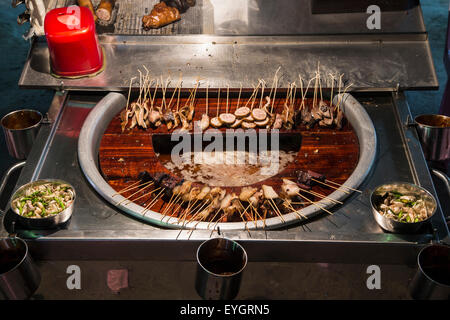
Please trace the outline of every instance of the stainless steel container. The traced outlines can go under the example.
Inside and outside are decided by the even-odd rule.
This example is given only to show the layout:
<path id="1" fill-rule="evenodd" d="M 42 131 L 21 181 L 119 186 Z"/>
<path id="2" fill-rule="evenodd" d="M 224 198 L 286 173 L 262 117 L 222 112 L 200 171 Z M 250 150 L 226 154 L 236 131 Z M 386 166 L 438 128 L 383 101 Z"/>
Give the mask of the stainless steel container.
<path id="1" fill-rule="evenodd" d="M 198 265 L 195 285 L 197 293 L 205 300 L 230 300 L 235 298 L 239 291 L 241 281 L 242 273 L 247 263 L 247 254 L 243 247 L 236 242 L 226 238 L 216 238 L 205 241 L 201 244 L 197 251 L 197 259 Z"/>
<path id="2" fill-rule="evenodd" d="M 425 114 L 415 117 L 415 123 L 424 153 L 427 160 L 432 161 L 442 161 L 450 159 L 450 117 L 442 115 Z"/>
<path id="3" fill-rule="evenodd" d="M 439 244 L 433 244 L 422 249 L 419 254 L 417 259 L 418 269 L 415 276 L 409 286 L 411 297 L 418 300 L 432 299 L 433 300 L 446 300 L 450 299 L 450 246 Z"/>
<path id="4" fill-rule="evenodd" d="M 75 190 L 72 185 L 62 180 L 54 179 L 45 179 L 43 180 L 39 180 L 28 183 L 18 188 L 11 198 L 11 202 L 18 197 L 22 196 L 26 189 L 43 184 L 48 183 L 52 183 L 65 184 L 71 187 L 73 191 L 74 195 L 73 201 L 69 206 L 59 213 L 55 215 L 47 217 L 41 218 L 30 218 L 20 215 L 17 209 L 11 206 L 11 210 L 16 214 L 17 220 L 21 226 L 31 229 L 49 229 L 57 227 L 67 222 L 71 218 L 73 211 L 74 205 L 76 198 L 76 194 Z"/>
<path id="5" fill-rule="evenodd" d="M 9 153 L 11 156 L 17 159 L 26 159 L 32 147 L 39 130 L 43 118 L 40 112 L 33 110 L 17 110 L 6 115 L 1 119 L 1 123 L 5 137 L 6 142 Z"/>
<path id="6" fill-rule="evenodd" d="M 436 199 L 426 189 L 410 183 L 400 182 L 394 182 L 387 184 L 381 185 L 374 189 L 370 197 L 371 205 L 374 218 L 381 228 L 387 231 L 395 233 L 412 233 L 416 232 L 425 224 L 427 224 L 436 211 L 437 205 Z M 380 201 L 380 196 L 386 192 L 393 191 L 398 191 L 403 190 L 411 194 L 418 196 L 424 200 L 427 208 L 429 210 L 427 219 L 417 222 L 400 222 L 387 217 L 379 213 L 377 209 Z"/>
<path id="7" fill-rule="evenodd" d="M 40 273 L 38 269 L 30 256 L 26 242 L 21 239 L 14 237 L 0 239 L 0 298 L 11 300 L 19 300 L 28 299 L 36 290 L 39 286 L 41 279 Z"/>

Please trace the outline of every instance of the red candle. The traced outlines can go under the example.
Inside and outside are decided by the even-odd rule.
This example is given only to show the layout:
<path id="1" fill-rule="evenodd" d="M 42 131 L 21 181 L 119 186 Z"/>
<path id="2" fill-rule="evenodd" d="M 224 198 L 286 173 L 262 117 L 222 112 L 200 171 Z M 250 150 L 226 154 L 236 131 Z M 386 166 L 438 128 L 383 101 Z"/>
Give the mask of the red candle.
<path id="1" fill-rule="evenodd" d="M 59 8 L 51 10 L 46 14 L 44 24 L 45 33 L 49 49 L 52 72 L 60 76 L 69 77 L 86 75 L 94 73 L 100 70 L 103 64 L 103 55 L 102 50 L 99 44 L 95 29 L 95 23 L 93 15 L 88 8 L 75 6 Z"/>

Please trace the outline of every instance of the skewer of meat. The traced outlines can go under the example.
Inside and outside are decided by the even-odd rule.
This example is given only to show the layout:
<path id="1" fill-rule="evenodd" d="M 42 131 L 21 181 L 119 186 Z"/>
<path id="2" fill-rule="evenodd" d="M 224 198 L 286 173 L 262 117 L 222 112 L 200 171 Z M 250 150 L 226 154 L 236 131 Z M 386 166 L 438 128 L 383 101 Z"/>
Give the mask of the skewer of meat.
<path id="1" fill-rule="evenodd" d="M 236 120 L 236 116 L 233 114 L 228 112 L 229 93 L 229 85 L 227 85 L 227 89 L 226 106 L 226 112 L 221 114 L 220 113 L 219 119 L 221 123 L 227 126 L 232 125 Z"/>
<path id="2" fill-rule="evenodd" d="M 202 131 L 206 130 L 209 126 L 210 124 L 210 119 L 208 113 L 208 93 L 209 83 L 208 81 L 206 88 L 206 111 L 202 116 L 201 120 L 200 121 L 200 127 Z"/>
<path id="3" fill-rule="evenodd" d="M 251 116 L 254 120 L 255 124 L 260 127 L 264 127 L 268 124 L 269 120 L 266 112 L 262 107 L 262 102 L 264 91 L 265 82 L 262 80 L 260 80 L 261 85 L 262 83 L 261 90 L 261 94 L 260 103 L 258 108 L 253 109 L 253 105 L 252 107 Z"/>
<path id="4" fill-rule="evenodd" d="M 212 118 L 210 122 L 211 125 L 216 128 L 220 128 L 222 125 L 222 123 L 219 117 L 220 98 L 220 86 L 218 89 L 217 104 L 216 117 Z"/>

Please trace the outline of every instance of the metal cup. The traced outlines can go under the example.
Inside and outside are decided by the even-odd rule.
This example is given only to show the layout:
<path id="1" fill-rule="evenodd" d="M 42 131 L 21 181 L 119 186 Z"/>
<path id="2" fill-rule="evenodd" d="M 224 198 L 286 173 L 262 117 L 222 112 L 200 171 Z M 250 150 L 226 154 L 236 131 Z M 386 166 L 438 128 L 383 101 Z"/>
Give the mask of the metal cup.
<path id="1" fill-rule="evenodd" d="M 25 109 L 27 110 L 20 110 L 14 111 L 6 115 L 1 119 L 1 123 L 9 153 L 13 157 L 20 160 L 26 159 L 32 147 L 39 130 L 41 122 L 43 118 L 39 111 Z"/>
<path id="2" fill-rule="evenodd" d="M 429 114 L 425 114 L 414 117 L 415 124 L 426 159 L 430 161 L 442 161 L 450 159 L 450 117 L 442 115 Z"/>
<path id="3" fill-rule="evenodd" d="M 237 295 L 240 287 L 242 272 L 247 263 L 247 254 L 243 247 L 235 241 L 225 238 L 215 238 L 206 241 L 201 244 L 197 251 L 197 270 L 195 288 L 200 297 L 206 300 L 229 300 L 234 299 Z"/>
<path id="4" fill-rule="evenodd" d="M 29 298 L 36 290 L 39 286 L 41 278 L 40 273 L 30 256 L 28 251 L 28 247 L 25 241 L 15 237 L 13 237 L 0 239 L 0 298 L 11 300 L 21 300 Z"/>
<path id="5" fill-rule="evenodd" d="M 433 244 L 422 249 L 418 256 L 418 270 L 410 285 L 410 293 L 412 298 L 418 300 L 423 300 L 430 299 L 437 300 L 446 300 L 450 299 L 450 245 Z"/>

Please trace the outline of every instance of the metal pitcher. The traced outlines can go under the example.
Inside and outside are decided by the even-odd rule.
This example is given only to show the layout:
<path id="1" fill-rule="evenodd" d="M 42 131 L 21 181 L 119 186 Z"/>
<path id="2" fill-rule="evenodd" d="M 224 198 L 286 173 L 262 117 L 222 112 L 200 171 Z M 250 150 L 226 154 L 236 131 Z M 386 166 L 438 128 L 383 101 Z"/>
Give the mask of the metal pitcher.
<path id="1" fill-rule="evenodd" d="M 433 244 L 422 249 L 418 256 L 418 270 L 410 285 L 410 294 L 413 299 L 422 300 L 428 299 L 437 300 L 450 300 L 450 246 L 443 244 Z"/>
<path id="2" fill-rule="evenodd" d="M 8 150 L 10 155 L 15 158 L 21 160 L 26 159 L 32 147 L 39 130 L 43 117 L 39 111 L 25 109 L 27 110 L 19 110 L 6 114 L 1 120 L 1 125 L 3 129 Z"/>
<path id="3" fill-rule="evenodd" d="M 230 300 L 235 298 L 239 291 L 241 281 L 242 273 L 247 263 L 247 254 L 243 247 L 235 241 L 225 238 L 215 238 L 206 241 L 201 244 L 197 251 L 197 271 L 195 287 L 199 296 L 206 300 Z"/>
<path id="4" fill-rule="evenodd" d="M 424 154 L 426 159 L 430 161 L 442 161 L 450 159 L 450 117 L 442 115 L 430 114 L 418 115 L 414 120 L 414 124 L 418 133 Z"/>
<path id="5" fill-rule="evenodd" d="M 36 290 L 39 286 L 41 279 L 40 273 L 37 267 L 33 261 L 29 253 L 28 247 L 25 241 L 16 237 L 12 229 L 8 238 L 0 238 L 0 299 L 15 300 L 19 300 L 28 299 Z M 12 166 L 3 177 L 0 183 L 0 194 L 2 194 L 8 180 L 13 172 L 23 167 L 27 162 L 23 161 Z M 4 209 L 0 209 L 0 223 L 5 213 Z M 13 222 L 13 229 L 16 228 Z"/>
<path id="6" fill-rule="evenodd" d="M 10 300 L 22 300 L 27 299 L 36 291 L 39 286 L 41 279 L 40 273 L 38 269 L 30 256 L 26 242 L 19 238 L 12 236 L 12 237 L 0 239 L 0 298 Z"/>

